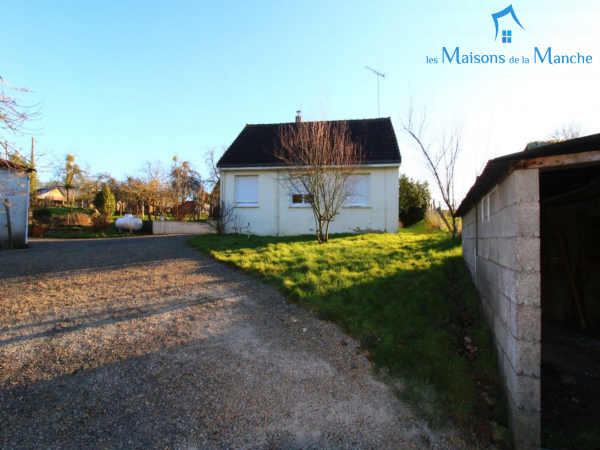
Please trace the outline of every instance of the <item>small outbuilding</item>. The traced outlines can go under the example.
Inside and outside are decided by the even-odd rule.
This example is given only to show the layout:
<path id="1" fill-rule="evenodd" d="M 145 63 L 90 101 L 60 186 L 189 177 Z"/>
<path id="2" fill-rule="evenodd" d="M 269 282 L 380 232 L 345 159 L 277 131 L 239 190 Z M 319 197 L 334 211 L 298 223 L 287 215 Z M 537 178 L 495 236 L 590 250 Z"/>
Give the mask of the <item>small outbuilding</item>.
<path id="1" fill-rule="evenodd" d="M 577 415 L 573 407 L 585 409 L 583 417 L 596 431 L 600 412 L 600 342 L 597 338 L 600 324 L 600 134 L 558 142 L 537 142 L 529 144 L 524 151 L 490 160 L 456 212 L 463 220 L 463 255 L 479 294 L 483 312 L 493 334 L 507 396 L 510 421 L 517 449 L 535 449 L 542 445 L 541 429 L 550 429 L 556 435 L 563 426 L 571 424 Z M 565 397 L 567 410 L 562 411 L 560 404 Z M 585 394 L 578 395 L 576 389 L 585 389 Z"/>
<path id="2" fill-rule="evenodd" d="M 30 173 L 35 170 L 26 166 L 4 159 L 0 159 L 0 248 L 10 248 L 12 242 L 13 246 L 25 245 L 27 241 L 29 206 Z"/>
<path id="3" fill-rule="evenodd" d="M 44 203 L 53 204 L 57 203 L 64 204 L 66 200 L 66 196 L 60 187 L 44 187 L 46 188 L 37 189 L 37 200 Z"/>

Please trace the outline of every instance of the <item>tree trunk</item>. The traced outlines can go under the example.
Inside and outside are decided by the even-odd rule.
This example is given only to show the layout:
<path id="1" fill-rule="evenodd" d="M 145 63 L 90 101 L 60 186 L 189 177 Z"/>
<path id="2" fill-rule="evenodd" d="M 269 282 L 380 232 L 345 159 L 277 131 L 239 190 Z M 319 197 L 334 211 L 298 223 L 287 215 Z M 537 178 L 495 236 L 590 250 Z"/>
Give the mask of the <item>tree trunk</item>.
<path id="1" fill-rule="evenodd" d="M 455 239 L 456 237 L 457 232 L 456 219 L 455 215 L 453 213 L 452 218 L 452 238 Z"/>
<path id="2" fill-rule="evenodd" d="M 6 213 L 7 224 L 8 234 L 8 239 L 9 249 L 13 250 L 13 248 L 12 227 L 10 215 L 10 209 L 8 203 L 8 202 L 5 198 L 3 201 L 5 207 Z"/>
<path id="3" fill-rule="evenodd" d="M 326 222 L 325 237 L 324 242 L 327 243 L 329 238 L 329 233 L 330 221 L 328 221 Z"/>

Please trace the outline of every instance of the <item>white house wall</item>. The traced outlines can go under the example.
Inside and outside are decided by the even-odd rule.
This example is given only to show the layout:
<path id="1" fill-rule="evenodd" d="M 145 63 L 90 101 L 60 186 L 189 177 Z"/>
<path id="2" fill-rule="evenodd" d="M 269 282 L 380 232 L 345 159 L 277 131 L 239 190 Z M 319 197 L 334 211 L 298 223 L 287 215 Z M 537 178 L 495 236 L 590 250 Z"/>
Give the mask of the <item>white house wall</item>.
<path id="1" fill-rule="evenodd" d="M 315 232 L 315 223 L 311 208 L 292 206 L 290 192 L 278 180 L 279 175 L 277 170 L 221 170 L 221 200 L 229 204 L 235 205 L 235 177 L 242 175 L 258 175 L 258 205 L 238 207 L 234 208 L 240 216 L 245 230 L 258 235 L 294 235 L 311 234 Z M 342 207 L 339 214 L 331 224 L 330 233 L 348 233 L 357 230 L 372 230 L 395 233 L 398 231 L 398 166 L 377 168 L 366 167 L 358 172 L 370 175 L 370 205 L 366 207 Z"/>
<path id="2" fill-rule="evenodd" d="M 10 209 L 11 227 L 13 243 L 18 245 L 27 243 L 28 208 L 29 202 L 29 178 L 28 174 L 21 174 L 12 170 L 0 168 L 0 191 L 1 198 L 8 200 Z M 7 214 L 3 203 L 0 201 L 0 247 L 4 248 L 8 248 L 8 237 Z"/>

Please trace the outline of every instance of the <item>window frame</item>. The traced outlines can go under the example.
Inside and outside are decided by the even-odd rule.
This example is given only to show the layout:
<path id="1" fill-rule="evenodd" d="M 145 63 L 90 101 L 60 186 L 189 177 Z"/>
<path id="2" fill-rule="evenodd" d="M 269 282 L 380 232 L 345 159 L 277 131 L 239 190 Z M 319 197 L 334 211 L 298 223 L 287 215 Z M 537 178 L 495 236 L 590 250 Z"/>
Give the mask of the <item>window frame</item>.
<path id="1" fill-rule="evenodd" d="M 353 194 L 349 195 L 344 202 L 343 207 L 346 208 L 367 208 L 371 207 L 371 173 L 358 173 L 350 176 L 353 177 L 362 177 L 367 180 L 366 185 L 367 191 L 366 195 L 360 197 L 366 197 L 367 200 L 366 203 L 351 203 L 350 200 L 355 195 Z"/>
<path id="2" fill-rule="evenodd" d="M 297 208 L 310 208 L 312 207 L 311 203 L 305 200 L 306 198 L 310 196 L 305 188 L 301 183 L 297 182 L 293 182 L 290 187 L 290 207 Z M 301 196 L 302 202 L 299 203 L 294 201 L 294 196 Z"/>
<path id="3" fill-rule="evenodd" d="M 259 193 L 259 175 L 254 174 L 252 175 L 235 175 L 234 184 L 235 206 L 238 207 L 258 207 L 260 198 Z M 242 177 L 247 179 L 252 178 L 256 179 L 256 202 L 240 202 L 238 196 L 239 198 L 238 191 L 238 182 Z"/>

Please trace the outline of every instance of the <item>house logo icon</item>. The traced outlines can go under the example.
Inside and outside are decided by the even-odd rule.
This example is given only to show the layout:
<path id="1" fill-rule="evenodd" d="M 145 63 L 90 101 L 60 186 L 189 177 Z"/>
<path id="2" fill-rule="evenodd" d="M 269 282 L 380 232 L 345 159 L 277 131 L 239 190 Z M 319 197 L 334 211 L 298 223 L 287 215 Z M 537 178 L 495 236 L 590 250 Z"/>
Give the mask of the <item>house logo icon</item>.
<path id="1" fill-rule="evenodd" d="M 515 13 L 512 5 L 510 5 L 502 11 L 491 15 L 494 21 L 495 27 L 496 32 L 495 39 L 496 40 L 498 36 L 499 26 L 498 19 L 510 14 L 515 22 L 524 30 L 524 28 L 519 21 Z M 502 30 L 502 43 L 512 43 L 512 30 L 508 29 L 509 30 Z"/>

